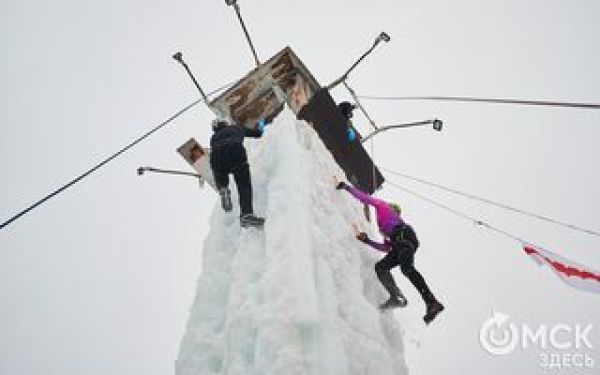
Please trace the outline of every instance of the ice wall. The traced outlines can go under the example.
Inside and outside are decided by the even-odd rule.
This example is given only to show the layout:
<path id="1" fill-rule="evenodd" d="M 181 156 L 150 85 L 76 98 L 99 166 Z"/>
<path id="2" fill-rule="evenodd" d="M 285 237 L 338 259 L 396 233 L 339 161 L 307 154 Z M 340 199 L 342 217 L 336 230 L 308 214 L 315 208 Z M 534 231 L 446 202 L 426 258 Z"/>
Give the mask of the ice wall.
<path id="1" fill-rule="evenodd" d="M 240 229 L 238 210 L 225 214 L 217 204 L 211 217 L 210 232 L 204 243 L 202 269 L 186 329 L 175 366 L 176 375 L 235 374 L 362 374 L 406 374 L 401 330 L 391 313 L 380 313 L 376 307 L 386 296 L 375 277 L 373 266 L 378 256 L 354 239 L 353 224 L 367 231 L 369 226 L 364 218 L 362 207 L 346 194 L 333 190 L 333 175 L 343 179 L 343 174 L 314 131 L 305 123 L 297 120 L 289 110 L 285 110 L 268 129 L 262 139 L 246 141 L 254 186 L 255 211 L 268 219 L 264 229 Z M 202 199 L 215 199 L 208 193 Z"/>

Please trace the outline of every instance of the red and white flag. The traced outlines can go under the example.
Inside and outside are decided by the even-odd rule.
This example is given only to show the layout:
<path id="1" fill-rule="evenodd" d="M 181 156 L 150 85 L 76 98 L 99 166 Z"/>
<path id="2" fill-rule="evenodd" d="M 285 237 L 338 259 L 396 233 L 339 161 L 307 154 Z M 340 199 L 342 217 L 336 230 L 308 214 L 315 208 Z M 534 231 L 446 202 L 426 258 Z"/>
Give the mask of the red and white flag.
<path id="1" fill-rule="evenodd" d="M 559 278 L 567 284 L 578 289 L 593 292 L 600 293 L 600 272 L 591 269 L 585 266 L 551 252 L 529 244 L 523 244 L 523 248 L 526 254 L 532 257 L 538 265 L 546 265 L 550 267 Z"/>

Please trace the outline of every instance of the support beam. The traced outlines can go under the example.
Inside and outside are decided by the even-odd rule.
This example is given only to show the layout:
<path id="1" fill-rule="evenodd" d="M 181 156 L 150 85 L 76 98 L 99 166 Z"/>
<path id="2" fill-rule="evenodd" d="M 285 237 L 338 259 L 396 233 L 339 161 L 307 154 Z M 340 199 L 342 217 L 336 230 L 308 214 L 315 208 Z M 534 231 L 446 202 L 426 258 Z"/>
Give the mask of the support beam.
<path id="1" fill-rule="evenodd" d="M 242 28 L 250 48 L 256 64 L 258 67 L 261 64 L 256 51 L 253 43 L 247 28 L 243 20 L 237 0 L 226 0 L 226 4 L 229 6 L 233 6 L 240 24 Z"/>
<path id="2" fill-rule="evenodd" d="M 433 125 L 433 129 L 437 131 L 441 131 L 443 126 L 442 120 L 438 119 L 434 119 L 432 120 L 428 120 L 416 122 L 402 124 L 390 125 L 379 128 L 365 137 L 361 139 L 362 144 L 367 141 L 376 135 L 383 132 L 390 130 L 402 128 L 416 127 L 418 126 Z"/>

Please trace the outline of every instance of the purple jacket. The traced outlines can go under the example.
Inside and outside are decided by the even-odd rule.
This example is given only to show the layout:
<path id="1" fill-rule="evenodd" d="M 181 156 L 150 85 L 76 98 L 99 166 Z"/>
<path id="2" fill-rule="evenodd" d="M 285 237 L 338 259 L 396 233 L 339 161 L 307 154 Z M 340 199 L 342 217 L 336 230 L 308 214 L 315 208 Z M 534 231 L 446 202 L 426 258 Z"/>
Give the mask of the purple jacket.
<path id="1" fill-rule="evenodd" d="M 390 250 L 391 245 L 388 239 L 397 225 L 404 224 L 404 222 L 398 214 L 384 201 L 373 197 L 365 193 L 360 190 L 347 185 L 346 189 L 349 193 L 363 203 L 373 206 L 376 211 L 377 223 L 380 231 L 386 238 L 384 243 L 378 243 L 369 239 L 365 243 L 380 251 L 386 252 Z"/>
<path id="2" fill-rule="evenodd" d="M 384 252 L 389 252 L 391 249 L 391 245 L 390 241 L 386 238 L 383 243 L 379 243 L 370 239 L 363 241 L 366 244 L 379 251 Z"/>

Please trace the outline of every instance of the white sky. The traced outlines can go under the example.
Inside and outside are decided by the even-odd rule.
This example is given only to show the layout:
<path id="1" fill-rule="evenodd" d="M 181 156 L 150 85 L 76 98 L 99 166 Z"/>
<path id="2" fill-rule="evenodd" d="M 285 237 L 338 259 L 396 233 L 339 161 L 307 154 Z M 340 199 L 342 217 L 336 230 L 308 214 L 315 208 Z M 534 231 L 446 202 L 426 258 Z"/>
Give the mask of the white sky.
<path id="1" fill-rule="evenodd" d="M 137 177 L 134 170 L 141 165 L 186 168 L 174 150 L 192 135 L 203 141 L 209 137 L 210 111 L 199 107 L 104 169 L 0 232 L 0 374 L 162 374 L 171 373 L 201 265 L 201 249 L 215 197 L 186 178 L 155 176 Z M 105 1 L 101 2 L 6 0 L 0 2 L 0 172 L 0 220 L 7 218 L 133 139 L 197 97 L 189 78 L 169 56 L 179 49 L 207 90 L 244 75 L 253 63 L 232 10 L 221 1 Z M 351 82 L 359 93 L 385 95 L 422 94 L 473 95 L 600 102 L 599 3 L 591 0 L 467 1 L 239 1 L 261 57 L 265 59 L 286 45 L 292 46 L 323 85 L 336 77 L 385 29 L 393 39 L 354 72 Z M 377 138 L 375 157 L 380 164 L 527 209 L 600 230 L 599 111 L 463 104 L 364 102 L 375 119 L 382 124 L 439 117 L 447 123 L 444 133 L 421 129 L 391 133 Z M 479 348 L 478 331 L 493 309 L 509 314 L 516 323 L 599 323 L 600 298 L 565 287 L 546 269 L 539 269 L 519 251 L 519 244 L 477 228 L 423 202 L 388 188 L 380 194 L 403 204 L 405 218 L 415 226 L 423 243 L 416 262 L 448 310 L 430 327 L 422 327 L 423 306 L 412 286 L 400 275 L 398 280 L 412 304 L 397 315 L 407 328 L 409 364 L 415 374 L 466 373 L 539 373 L 536 349 L 495 359 Z M 405 184 L 571 258 L 600 270 L 600 239 L 481 206 L 412 184 Z M 594 329 L 592 342 L 600 347 L 600 327 Z M 339 101 L 348 96 L 339 88 L 333 93 Z M 357 117 L 357 124 L 363 131 L 368 128 Z M 590 353 L 600 363 L 598 348 Z"/>

